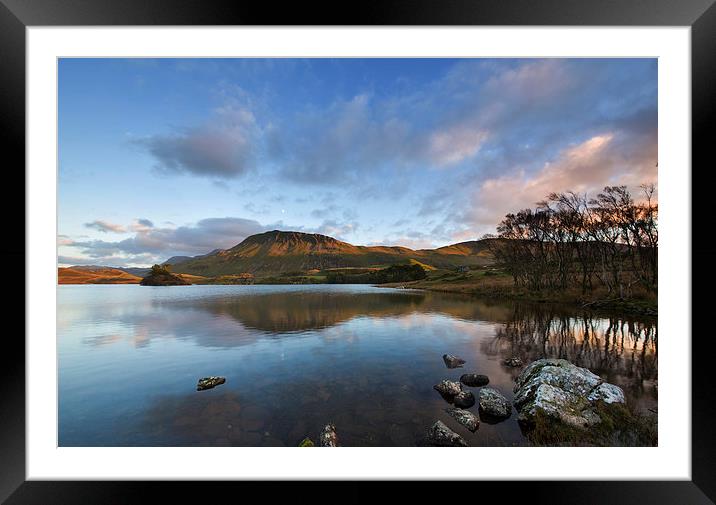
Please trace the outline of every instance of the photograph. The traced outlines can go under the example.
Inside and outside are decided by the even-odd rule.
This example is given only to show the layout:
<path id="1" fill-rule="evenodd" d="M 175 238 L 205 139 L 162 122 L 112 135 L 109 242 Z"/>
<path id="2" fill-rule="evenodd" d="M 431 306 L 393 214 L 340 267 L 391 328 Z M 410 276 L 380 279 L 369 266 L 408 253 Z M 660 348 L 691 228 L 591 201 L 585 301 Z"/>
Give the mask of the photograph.
<path id="1" fill-rule="evenodd" d="M 57 62 L 57 260 L 56 264 L 57 447 L 658 447 L 658 74 L 659 58 L 449 58 L 445 57 L 171 58 L 58 57 Z"/>

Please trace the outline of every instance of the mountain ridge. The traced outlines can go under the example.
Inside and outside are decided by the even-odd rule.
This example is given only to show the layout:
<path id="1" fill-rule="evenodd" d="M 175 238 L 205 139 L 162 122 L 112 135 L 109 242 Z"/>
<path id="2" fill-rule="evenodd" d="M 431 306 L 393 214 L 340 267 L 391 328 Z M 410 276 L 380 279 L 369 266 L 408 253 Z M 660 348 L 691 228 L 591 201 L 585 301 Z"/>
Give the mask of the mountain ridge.
<path id="1" fill-rule="evenodd" d="M 250 273 L 258 276 L 290 272 L 305 272 L 341 268 L 371 268 L 408 263 L 412 260 L 438 268 L 451 268 L 462 266 L 490 264 L 492 260 L 489 250 L 489 239 L 462 242 L 439 248 L 414 250 L 403 246 L 357 246 L 323 234 L 292 231 L 271 230 L 263 233 L 251 235 L 233 247 L 185 260 L 173 266 L 174 272 L 206 276 Z"/>

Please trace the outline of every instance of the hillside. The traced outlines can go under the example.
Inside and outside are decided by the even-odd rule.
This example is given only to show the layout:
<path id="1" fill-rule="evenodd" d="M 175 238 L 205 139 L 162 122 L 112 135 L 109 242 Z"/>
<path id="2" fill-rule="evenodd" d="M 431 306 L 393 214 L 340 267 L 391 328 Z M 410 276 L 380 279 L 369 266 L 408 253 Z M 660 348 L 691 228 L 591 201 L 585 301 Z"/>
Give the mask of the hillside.
<path id="1" fill-rule="evenodd" d="M 141 281 L 141 277 L 133 275 L 121 270 L 114 268 L 93 266 L 93 267 L 82 266 L 76 267 L 58 268 L 58 284 L 137 284 Z"/>
<path id="2" fill-rule="evenodd" d="M 173 256 L 161 264 L 164 265 L 171 265 L 173 266 L 190 260 L 195 259 L 201 258 L 213 255 L 222 250 L 220 249 L 215 249 L 210 252 L 206 254 L 202 255 L 194 256 Z M 148 269 L 146 269 L 148 274 Z"/>
<path id="3" fill-rule="evenodd" d="M 466 242 L 433 250 L 417 250 L 396 246 L 357 246 L 323 235 L 276 230 L 251 236 L 230 249 L 214 251 L 207 255 L 180 262 L 174 266 L 174 272 L 205 276 L 211 276 L 249 273 L 260 277 L 297 272 L 322 271 L 339 268 L 359 268 L 380 267 L 418 262 L 428 268 L 439 268 L 448 269 L 463 265 L 483 265 L 491 263 L 492 259 L 487 250 L 487 241 L 476 241 Z"/>

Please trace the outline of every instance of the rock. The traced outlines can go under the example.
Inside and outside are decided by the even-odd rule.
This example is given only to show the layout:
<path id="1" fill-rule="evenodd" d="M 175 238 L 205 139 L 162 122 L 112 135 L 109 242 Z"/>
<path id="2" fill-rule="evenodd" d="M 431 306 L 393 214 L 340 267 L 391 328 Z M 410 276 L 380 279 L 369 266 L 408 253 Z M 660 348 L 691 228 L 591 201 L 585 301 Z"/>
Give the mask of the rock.
<path id="1" fill-rule="evenodd" d="M 306 437 L 299 443 L 298 447 L 314 447 L 315 445 L 313 442 L 310 438 Z"/>
<path id="2" fill-rule="evenodd" d="M 225 377 L 220 377 L 212 376 L 208 377 L 199 379 L 197 386 L 197 391 L 203 391 L 201 390 L 211 389 L 221 384 L 225 384 Z"/>
<path id="3" fill-rule="evenodd" d="M 438 384 L 432 387 L 437 391 L 446 399 L 450 401 L 462 391 L 462 386 L 459 382 L 455 382 L 447 380 L 443 380 Z"/>
<path id="4" fill-rule="evenodd" d="M 467 408 L 472 407 L 475 403 L 475 398 L 472 392 L 468 391 L 463 391 L 454 396 L 453 402 L 456 407 L 463 408 Z"/>
<path id="5" fill-rule="evenodd" d="M 461 436 L 450 429 L 443 423 L 439 420 L 429 428 L 427 436 L 427 441 L 429 445 L 436 446 L 467 446 L 466 441 Z"/>
<path id="6" fill-rule="evenodd" d="M 319 437 L 319 445 L 322 447 L 338 447 L 338 439 L 335 426 L 329 423 L 324 428 Z"/>
<path id="7" fill-rule="evenodd" d="M 463 374 L 460 378 L 460 382 L 467 386 L 474 387 L 479 387 L 487 385 L 489 382 L 489 376 L 472 373 L 467 374 Z"/>
<path id="8" fill-rule="evenodd" d="M 538 411 L 573 427 L 585 428 L 600 423 L 601 419 L 595 410 L 595 402 L 602 401 L 608 404 L 625 402 L 624 392 L 619 387 L 605 382 L 598 376 L 587 369 L 579 367 L 564 359 L 540 359 L 527 366 L 516 379 L 514 404 L 519 411 L 518 421 L 525 424 L 531 424 Z"/>
<path id="9" fill-rule="evenodd" d="M 459 408 L 450 408 L 444 409 L 448 414 L 465 427 L 472 432 L 474 432 L 478 429 L 479 425 L 479 418 L 470 411 Z"/>
<path id="10" fill-rule="evenodd" d="M 456 356 L 449 354 L 444 354 L 443 359 L 447 367 L 451 369 L 453 368 L 462 367 L 466 362 L 466 361 Z"/>
<path id="11" fill-rule="evenodd" d="M 514 356 L 509 358 L 508 358 L 503 361 L 503 364 L 510 367 L 519 367 L 523 365 L 523 361 L 518 357 Z"/>
<path id="12" fill-rule="evenodd" d="M 493 388 L 484 388 L 480 390 L 479 397 L 479 406 L 480 412 L 485 414 L 489 417 L 497 419 L 503 419 L 509 417 L 511 414 L 511 406 L 508 400 L 503 395 Z"/>
<path id="13" fill-rule="evenodd" d="M 608 404 L 615 403 L 626 403 L 625 397 L 622 389 L 615 385 L 608 383 L 602 383 L 589 394 L 586 398 L 591 402 L 601 400 Z"/>
<path id="14" fill-rule="evenodd" d="M 150 270 L 147 276 L 146 276 L 140 281 L 140 285 L 145 286 L 167 286 L 190 285 L 190 283 L 183 279 L 181 276 L 171 273 L 169 265 L 154 265 Z"/>

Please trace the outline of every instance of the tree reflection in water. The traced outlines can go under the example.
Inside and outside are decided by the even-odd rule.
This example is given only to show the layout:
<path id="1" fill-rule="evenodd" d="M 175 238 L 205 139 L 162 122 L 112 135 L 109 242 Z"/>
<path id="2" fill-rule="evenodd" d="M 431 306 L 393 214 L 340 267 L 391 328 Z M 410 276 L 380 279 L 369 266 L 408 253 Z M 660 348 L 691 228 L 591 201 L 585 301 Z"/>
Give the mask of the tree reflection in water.
<path id="1" fill-rule="evenodd" d="M 496 327 L 494 338 L 483 341 L 481 348 L 485 354 L 496 356 L 501 360 L 517 355 L 526 363 L 542 358 L 561 358 L 588 369 L 599 375 L 604 379 L 622 386 L 629 397 L 643 399 L 652 405 L 657 396 L 658 362 L 657 345 L 658 341 L 656 319 L 638 320 L 625 317 L 612 317 L 585 312 L 577 316 L 573 313 L 568 315 L 555 307 L 539 307 L 531 305 L 515 305 L 510 321 Z M 519 374 L 520 367 L 512 370 L 513 378 Z"/>

